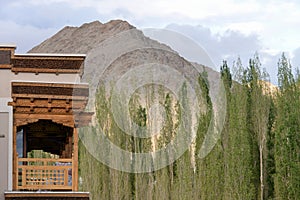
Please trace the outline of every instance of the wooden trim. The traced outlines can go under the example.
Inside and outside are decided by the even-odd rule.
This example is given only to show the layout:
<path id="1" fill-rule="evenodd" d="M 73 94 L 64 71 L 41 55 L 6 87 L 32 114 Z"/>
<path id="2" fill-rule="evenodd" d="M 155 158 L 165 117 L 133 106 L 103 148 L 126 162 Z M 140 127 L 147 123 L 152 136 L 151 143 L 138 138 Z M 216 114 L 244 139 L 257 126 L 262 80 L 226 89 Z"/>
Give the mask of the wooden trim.
<path id="1" fill-rule="evenodd" d="M 56 123 L 61 124 L 65 126 L 73 128 L 76 127 L 80 127 L 85 126 L 89 124 L 94 113 L 90 112 L 85 112 L 81 113 L 78 113 L 66 115 L 67 114 L 42 114 L 30 113 L 32 114 L 24 113 L 14 113 L 14 126 L 22 126 L 27 124 L 36 122 L 41 119 L 42 120 L 50 120 Z"/>
<path id="2" fill-rule="evenodd" d="M 12 94 L 12 98 L 26 98 L 43 99 L 50 99 L 48 98 L 55 100 L 53 99 L 62 100 L 60 99 L 65 100 L 83 100 L 85 101 L 89 98 L 85 96 L 72 96 L 60 95 L 62 96 L 54 95 L 38 94 Z"/>
<path id="3" fill-rule="evenodd" d="M 34 60 L 32 59 L 39 60 L 63 60 L 61 61 L 67 60 L 80 61 L 84 61 L 84 60 L 86 56 L 85 54 L 41 54 L 31 53 L 27 53 L 25 54 L 14 54 L 14 59 L 23 59 Z"/>
<path id="4" fill-rule="evenodd" d="M 26 125 L 30 123 L 34 123 L 38 121 L 39 119 L 22 118 L 14 118 L 14 125 L 17 126 L 21 126 Z"/>
<path id="5" fill-rule="evenodd" d="M 39 166 L 30 165 L 26 166 L 28 165 L 20 166 L 19 164 L 19 167 L 25 170 L 27 169 L 28 170 L 47 170 L 45 169 L 49 170 L 47 169 L 52 170 L 57 170 L 58 167 L 60 168 L 58 169 L 70 169 L 71 167 L 72 166 L 45 166 L 47 165 Z M 24 175 L 23 173 L 22 176 Z M 25 174 L 26 176 L 26 173 Z"/>
<path id="6" fill-rule="evenodd" d="M 45 162 L 43 163 L 48 162 L 72 162 L 72 159 L 70 158 L 56 158 L 58 159 L 54 158 L 18 158 L 18 161 L 21 162 Z"/>
<path id="7" fill-rule="evenodd" d="M 43 68 L 39 69 L 35 68 L 23 68 L 11 67 L 7 69 L 9 69 L 11 68 L 11 71 L 15 73 L 24 72 L 39 74 L 40 73 L 50 73 L 61 74 L 65 73 L 76 74 L 81 73 L 82 70 L 80 69 L 51 69 Z"/>
<path id="8" fill-rule="evenodd" d="M 70 186 L 65 186 L 59 185 L 55 186 L 51 186 L 51 188 L 48 187 L 50 186 L 44 185 L 28 185 L 30 186 L 26 186 L 18 187 L 18 189 L 33 190 L 45 189 L 45 190 L 49 189 L 56 190 L 71 190 L 72 187 Z"/>
<path id="9" fill-rule="evenodd" d="M 34 103 L 31 102 L 30 98 L 17 98 L 15 102 L 10 102 L 9 104 L 10 106 L 19 107 L 29 107 L 31 106 L 39 108 L 61 108 L 65 109 L 67 108 L 77 110 L 84 110 L 85 106 L 85 102 L 79 101 L 73 101 L 65 102 L 67 101 L 63 99 L 61 100 L 52 99 L 51 103 L 49 103 L 47 98 L 41 99 L 34 99 Z"/>
<path id="10" fill-rule="evenodd" d="M 85 55 L 70 56 L 64 55 L 60 56 L 56 55 L 47 55 L 29 54 L 26 54 L 22 55 L 15 55 L 15 56 L 11 58 L 11 62 L 12 66 L 11 68 L 12 72 L 18 73 L 19 72 L 29 72 L 38 74 L 39 73 L 57 73 L 55 74 L 64 73 L 73 73 L 82 74 L 83 71 Z"/>
<path id="11" fill-rule="evenodd" d="M 11 69 L 12 67 L 12 65 L 10 64 L 0 64 L 0 69 Z"/>
<path id="12" fill-rule="evenodd" d="M 61 190 L 71 190 L 73 185 L 69 185 L 68 179 L 70 174 L 68 174 L 69 170 L 73 170 L 73 166 L 72 159 L 66 159 L 44 158 L 17 158 L 17 169 L 22 171 L 21 178 L 21 184 L 17 183 L 17 189 L 25 189 L 36 190 L 40 189 Z M 69 163 L 72 165 L 55 165 L 55 163 Z"/>
<path id="13" fill-rule="evenodd" d="M 33 95 L 52 95 L 53 97 L 58 96 L 69 96 L 66 98 L 70 99 L 70 97 L 75 96 L 89 97 L 89 86 L 86 84 L 71 84 L 51 83 L 47 83 L 25 82 L 12 82 L 12 97 L 14 97 L 14 95 L 20 95 L 20 94 L 26 98 L 28 94 Z"/>
<path id="14" fill-rule="evenodd" d="M 87 88 L 88 90 L 88 84 L 77 84 L 61 83 L 56 83 L 40 82 L 12 82 L 12 86 L 34 86 L 32 87 L 36 86 L 51 87 L 59 87 L 76 88 Z"/>
<path id="15" fill-rule="evenodd" d="M 73 115 L 66 115 L 64 114 L 60 115 L 42 114 L 37 114 L 33 113 L 31 114 L 27 114 L 15 113 L 14 116 L 14 125 L 16 126 L 20 126 L 36 122 L 41 119 L 42 120 L 50 120 L 56 123 L 61 124 L 65 126 L 73 128 L 74 127 L 75 127 L 74 119 Z"/>

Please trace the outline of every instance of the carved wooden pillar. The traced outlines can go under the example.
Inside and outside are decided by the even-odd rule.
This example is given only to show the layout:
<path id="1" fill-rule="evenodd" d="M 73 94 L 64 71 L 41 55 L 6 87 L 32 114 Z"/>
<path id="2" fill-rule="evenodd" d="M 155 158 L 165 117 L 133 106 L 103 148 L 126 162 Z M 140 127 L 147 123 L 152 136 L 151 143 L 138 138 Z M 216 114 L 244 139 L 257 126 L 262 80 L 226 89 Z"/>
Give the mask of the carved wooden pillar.
<path id="1" fill-rule="evenodd" d="M 68 145 L 67 143 L 68 149 L 67 154 L 68 158 L 71 158 L 72 156 L 72 134 L 70 133 L 68 133 L 68 139 L 67 137 L 68 141 Z"/>
<path id="2" fill-rule="evenodd" d="M 26 158 L 27 158 L 27 130 L 25 127 L 23 130 L 23 157 Z"/>
<path id="3" fill-rule="evenodd" d="M 17 143 L 16 138 L 17 130 L 17 126 L 15 125 L 13 125 L 13 153 L 12 151 L 13 157 L 13 190 L 16 190 L 17 188 L 18 181 L 18 177 L 17 160 L 17 145 L 16 145 Z"/>
<path id="4" fill-rule="evenodd" d="M 78 191 L 78 132 L 77 128 L 74 128 L 73 131 L 73 142 L 74 140 L 73 149 L 73 164 L 72 162 L 73 167 L 72 176 L 72 183 L 73 187 L 72 190 L 74 191 Z"/>

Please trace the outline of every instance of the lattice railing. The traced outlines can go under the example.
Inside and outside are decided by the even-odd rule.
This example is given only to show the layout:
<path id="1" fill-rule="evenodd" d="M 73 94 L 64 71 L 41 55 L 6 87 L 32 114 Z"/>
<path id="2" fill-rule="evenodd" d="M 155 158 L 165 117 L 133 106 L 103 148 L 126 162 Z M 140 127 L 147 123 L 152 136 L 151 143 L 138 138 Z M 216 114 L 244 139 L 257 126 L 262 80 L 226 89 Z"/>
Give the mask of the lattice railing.
<path id="1" fill-rule="evenodd" d="M 17 178 L 18 182 L 17 186 L 17 190 L 72 190 L 72 159 L 64 159 L 42 158 L 17 158 Z"/>

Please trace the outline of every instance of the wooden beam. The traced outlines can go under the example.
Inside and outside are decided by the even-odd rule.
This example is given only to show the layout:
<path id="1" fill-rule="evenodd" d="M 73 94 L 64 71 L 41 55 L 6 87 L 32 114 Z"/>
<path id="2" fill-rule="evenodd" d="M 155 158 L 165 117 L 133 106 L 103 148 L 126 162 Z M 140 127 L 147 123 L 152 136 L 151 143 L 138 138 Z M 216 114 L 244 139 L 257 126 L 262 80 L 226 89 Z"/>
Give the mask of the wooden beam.
<path id="1" fill-rule="evenodd" d="M 54 115 L 47 113 L 49 114 L 35 114 L 37 113 L 28 114 L 14 113 L 14 125 L 18 126 L 27 125 L 27 124 L 36 122 L 39 120 L 50 120 L 56 123 L 61 124 L 65 126 L 73 128 L 74 127 L 75 127 L 74 119 L 73 115 L 69 115 L 63 114 L 59 115 L 59 114 Z"/>
<path id="2" fill-rule="evenodd" d="M 81 112 L 83 113 L 65 114 L 66 113 L 59 114 L 41 113 L 43 114 L 31 113 L 14 113 L 14 125 L 19 126 L 25 125 L 29 123 L 32 123 L 36 122 L 41 119 L 48 120 L 50 120 L 56 123 L 61 124 L 65 126 L 73 128 L 74 127 L 80 127 L 89 125 L 91 121 L 92 115 L 95 113 L 89 112 Z"/>
<path id="3" fill-rule="evenodd" d="M 75 92 L 73 96 L 71 95 L 57 95 L 41 94 L 30 94 L 26 93 L 28 94 L 12 94 L 12 98 L 29 98 L 34 97 L 32 98 L 48 99 L 48 98 L 55 99 L 61 99 L 66 100 L 64 99 L 80 100 L 87 101 L 88 99 L 88 97 L 84 96 L 77 96 L 76 97 Z"/>
<path id="4" fill-rule="evenodd" d="M 81 70 L 80 69 L 76 70 L 72 69 L 51 69 L 43 68 L 39 69 L 35 68 L 21 68 L 11 67 L 11 71 L 15 73 L 24 72 L 28 72 L 35 73 L 37 75 L 40 73 L 49 73 L 62 74 L 66 73 L 71 74 L 69 73 L 73 74 L 77 74 L 81 72 Z"/>
<path id="5" fill-rule="evenodd" d="M 32 82 L 12 82 L 12 87 L 19 86 L 40 87 L 46 87 L 55 88 L 60 87 L 58 88 L 63 88 L 82 89 L 87 89 L 89 88 L 88 84 L 80 84 L 62 83 L 50 83 Z"/>

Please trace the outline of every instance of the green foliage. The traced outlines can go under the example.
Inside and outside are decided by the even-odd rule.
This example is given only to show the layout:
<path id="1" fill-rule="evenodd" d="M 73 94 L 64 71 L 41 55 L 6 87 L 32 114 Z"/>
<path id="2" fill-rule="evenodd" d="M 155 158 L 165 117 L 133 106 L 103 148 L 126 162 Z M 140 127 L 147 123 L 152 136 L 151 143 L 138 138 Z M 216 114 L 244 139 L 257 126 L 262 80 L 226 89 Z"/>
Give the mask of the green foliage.
<path id="1" fill-rule="evenodd" d="M 270 105 L 269 118 L 268 124 L 267 139 L 266 146 L 267 150 L 266 169 L 266 193 L 265 195 L 266 199 L 274 199 L 274 183 L 275 167 L 274 148 L 275 139 L 274 128 L 275 121 L 276 115 L 276 108 L 273 100 L 272 100 Z"/>
<path id="2" fill-rule="evenodd" d="M 292 67 L 289 61 L 283 52 L 282 55 L 278 63 L 278 83 L 279 87 L 281 90 L 288 89 L 292 88 L 295 82 L 294 79 L 292 72 Z"/>
<path id="3" fill-rule="evenodd" d="M 222 75 L 222 79 L 225 86 L 228 107 L 227 110 L 227 116 L 222 134 L 222 144 L 224 156 L 224 186 L 223 199 L 256 199 L 256 185 L 253 179 L 254 174 L 253 163 L 253 157 L 252 146 L 253 138 L 247 124 L 249 120 L 248 108 L 249 92 L 248 84 L 243 85 L 233 82 L 231 86 L 228 84 L 231 76 L 229 70 L 227 70 L 227 75 Z M 241 63 L 238 63 L 238 67 L 234 68 L 235 77 L 245 77 L 245 71 L 243 68 Z M 244 80 L 246 83 L 248 80 Z M 222 68 L 226 69 L 226 67 Z"/>
<path id="4" fill-rule="evenodd" d="M 232 84 L 232 76 L 230 72 L 230 70 L 227 64 L 227 61 L 223 61 L 223 64 L 220 69 L 221 76 L 224 83 L 225 87 L 231 88 Z"/>
<path id="5" fill-rule="evenodd" d="M 249 66 L 244 70 L 240 59 L 235 62 L 232 73 L 225 60 L 220 69 L 222 79 L 226 93 L 227 108 L 226 118 L 221 137 L 212 150 L 205 158 L 200 159 L 200 150 L 212 119 L 214 106 L 210 97 L 210 87 L 206 71 L 199 75 L 198 84 L 201 91 L 197 91 L 200 101 L 201 113 L 198 113 L 198 130 L 191 146 L 179 159 L 162 169 L 148 173 L 135 174 L 118 171 L 110 168 L 93 158 L 81 142 L 79 144 L 79 160 L 80 176 L 84 179 L 79 189 L 90 191 L 93 200 L 98 199 L 237 199 L 299 199 L 300 195 L 300 94 L 300 84 L 299 75 L 293 76 L 292 67 L 283 53 L 278 63 L 278 82 L 280 90 L 276 93 L 270 93 L 267 82 L 268 76 L 262 67 L 257 52 L 249 62 Z M 164 119 L 158 134 L 149 138 L 143 138 L 131 136 L 125 133 L 115 121 L 111 109 L 111 97 L 107 96 L 104 87 L 99 87 L 96 99 L 96 112 L 98 121 L 108 139 L 121 148 L 127 151 L 142 153 L 165 148 L 180 133 L 184 133 L 185 137 L 182 142 L 188 142 L 192 139 L 191 134 L 191 120 L 190 115 L 193 109 L 188 98 L 187 86 L 185 82 L 181 87 L 179 97 L 175 96 L 172 91 L 166 90 L 161 86 L 150 85 L 143 89 L 135 91 L 129 103 L 130 119 L 139 127 L 134 130 L 136 135 L 145 134 L 153 124 L 156 119 L 150 107 L 154 104 L 159 104 L 164 110 Z M 138 166 L 134 155 L 131 160 L 121 161 L 130 164 L 133 170 Z M 168 162 L 173 157 L 177 149 L 176 145 L 165 158 Z M 111 155 L 111 151 L 100 146 L 96 150 L 104 154 Z M 97 131 L 92 128 L 81 128 L 79 132 L 91 133 Z M 109 159 L 122 159 L 109 157 Z"/>
<path id="6" fill-rule="evenodd" d="M 278 199 L 299 199 L 300 195 L 300 157 L 300 114 L 299 116 L 300 108 L 300 91 L 299 85 L 296 84 L 292 73 L 290 64 L 284 54 L 283 54 L 278 64 L 278 80 L 280 88 L 277 98 L 277 113 L 275 131 L 275 148 L 274 152 L 275 166 L 275 176 L 274 180 L 275 192 L 275 197 Z"/>

